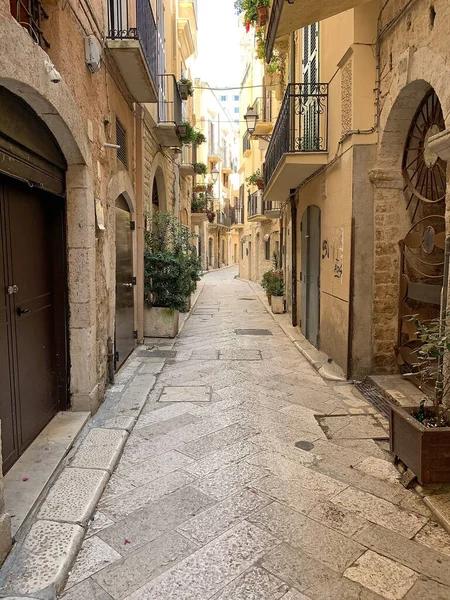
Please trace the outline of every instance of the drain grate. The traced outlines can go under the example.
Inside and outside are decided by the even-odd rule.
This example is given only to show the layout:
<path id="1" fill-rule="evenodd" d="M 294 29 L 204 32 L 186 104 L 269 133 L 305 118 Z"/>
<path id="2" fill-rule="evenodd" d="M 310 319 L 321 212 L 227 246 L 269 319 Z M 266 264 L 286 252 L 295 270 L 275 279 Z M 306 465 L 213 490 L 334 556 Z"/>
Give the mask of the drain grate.
<path id="1" fill-rule="evenodd" d="M 301 440 L 301 441 L 296 442 L 295 445 L 298 448 L 303 450 L 308 451 L 312 450 L 314 448 L 314 444 L 308 441 Z"/>
<path id="2" fill-rule="evenodd" d="M 256 299 L 254 298 L 240 297 L 242 298 L 238 298 L 238 300 L 250 301 L 254 301 Z"/>
<path id="3" fill-rule="evenodd" d="M 159 358 L 175 358 L 177 355 L 177 351 L 173 350 L 160 350 L 156 349 L 158 350 L 150 351 L 151 356 Z"/>
<path id="4" fill-rule="evenodd" d="M 365 381 L 355 383 L 356 388 L 361 392 L 365 399 L 369 402 L 383 414 L 388 418 L 389 418 L 391 404 L 375 386 L 369 382 Z"/>
<path id="5" fill-rule="evenodd" d="M 235 332 L 236 335 L 261 336 L 272 336 L 273 334 L 267 329 L 236 329 Z"/>

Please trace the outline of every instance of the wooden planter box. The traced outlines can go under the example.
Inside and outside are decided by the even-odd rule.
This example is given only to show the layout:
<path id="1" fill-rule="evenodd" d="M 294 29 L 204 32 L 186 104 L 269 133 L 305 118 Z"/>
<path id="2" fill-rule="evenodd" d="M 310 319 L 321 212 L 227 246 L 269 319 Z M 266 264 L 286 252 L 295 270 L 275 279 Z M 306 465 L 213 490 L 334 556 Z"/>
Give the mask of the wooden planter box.
<path id="1" fill-rule="evenodd" d="M 411 415 L 418 407 L 391 407 L 390 414 L 390 444 L 391 452 L 403 462 L 417 477 L 419 484 L 440 483 L 450 482 L 450 427 L 431 429 L 424 426 Z"/>
<path id="2" fill-rule="evenodd" d="M 284 297 L 282 296 L 273 296 L 272 294 L 271 299 L 271 304 L 272 312 L 275 314 L 280 314 L 284 313 Z"/>
<path id="3" fill-rule="evenodd" d="M 179 326 L 179 312 L 168 308 L 156 307 L 149 308 L 145 307 L 144 310 L 144 336 L 148 337 L 173 338 L 178 334 Z"/>

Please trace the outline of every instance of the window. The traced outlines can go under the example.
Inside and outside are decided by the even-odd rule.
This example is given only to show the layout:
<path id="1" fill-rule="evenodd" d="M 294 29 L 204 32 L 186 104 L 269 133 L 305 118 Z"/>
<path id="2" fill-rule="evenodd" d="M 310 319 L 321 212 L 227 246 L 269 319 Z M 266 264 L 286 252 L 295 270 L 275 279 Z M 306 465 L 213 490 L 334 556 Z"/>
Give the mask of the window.
<path id="1" fill-rule="evenodd" d="M 238 108 L 240 107 L 234 107 L 234 112 L 235 114 L 239 114 L 240 109 Z"/>
<path id="2" fill-rule="evenodd" d="M 320 139 L 319 126 L 319 118 L 320 108 L 316 94 L 318 90 L 316 86 L 319 80 L 319 23 L 314 23 L 302 29 L 303 40 L 302 63 L 303 85 L 306 99 L 303 104 L 303 138 L 302 142 L 303 146 L 303 150 L 310 151 L 316 150 Z"/>
<path id="3" fill-rule="evenodd" d="M 120 161 L 127 167 L 127 149 L 126 130 L 117 117 L 116 118 L 116 144 L 120 146 L 117 152 L 117 156 Z"/>
<path id="4" fill-rule="evenodd" d="M 225 95 L 221 95 L 220 97 L 220 101 L 222 102 L 226 102 L 227 100 L 227 96 Z"/>
<path id="5" fill-rule="evenodd" d="M 269 261 L 271 260 L 270 249 L 270 236 L 265 242 L 265 260 Z"/>
<path id="6" fill-rule="evenodd" d="M 234 101 L 239 101 L 240 98 L 239 95 L 234 95 Z"/>

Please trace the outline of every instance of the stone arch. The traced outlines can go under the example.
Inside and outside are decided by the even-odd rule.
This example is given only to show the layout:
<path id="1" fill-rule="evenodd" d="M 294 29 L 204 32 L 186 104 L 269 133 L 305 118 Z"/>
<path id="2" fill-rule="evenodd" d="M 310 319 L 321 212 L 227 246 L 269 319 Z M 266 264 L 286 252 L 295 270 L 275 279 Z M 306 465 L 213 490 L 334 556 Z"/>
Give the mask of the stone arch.
<path id="1" fill-rule="evenodd" d="M 169 196 L 167 188 L 167 184 L 165 174 L 165 170 L 166 164 L 164 158 L 161 153 L 157 153 L 153 158 L 150 174 L 150 183 L 151 181 L 150 191 L 151 195 L 155 184 L 157 185 L 159 201 L 159 210 L 164 211 L 168 211 L 168 200 Z M 151 209 L 152 205 L 152 198 L 147 199 L 147 208 Z"/>
<path id="2" fill-rule="evenodd" d="M 69 317 L 70 393 L 72 410 L 95 410 L 98 405 L 97 370 L 91 366 L 96 363 L 95 239 L 95 214 L 89 142 L 82 117 L 70 90 L 63 80 L 57 83 L 51 81 L 45 68 L 45 62 L 50 58 L 13 19 L 2 19 L 2 38 L 0 42 L 0 52 L 2 56 L 2 65 L 0 84 L 23 100 L 49 128 L 57 142 L 67 162 L 66 182 L 67 250 L 67 268 Z"/>
<path id="3" fill-rule="evenodd" d="M 372 370 L 376 373 L 390 373 L 398 371 L 394 348 L 398 344 L 400 252 L 398 243 L 406 234 L 411 226 L 411 216 L 406 209 L 407 203 L 403 190 L 405 185 L 402 174 L 402 159 L 409 128 L 416 112 L 426 93 L 433 89 L 441 104 L 446 128 L 449 126 L 450 108 L 450 92 L 447 88 L 446 82 L 450 76 L 450 69 L 441 56 L 424 47 L 414 51 L 408 50 L 399 59 L 394 70 L 389 91 L 380 114 L 380 126 L 376 166 L 370 174 L 374 187 L 374 259 L 372 325 Z"/>
<path id="4" fill-rule="evenodd" d="M 113 202 L 121 195 L 125 198 L 131 213 L 133 216 L 135 214 L 136 206 L 135 192 L 129 175 L 127 171 L 121 168 L 110 180 L 107 189 L 107 198 Z"/>

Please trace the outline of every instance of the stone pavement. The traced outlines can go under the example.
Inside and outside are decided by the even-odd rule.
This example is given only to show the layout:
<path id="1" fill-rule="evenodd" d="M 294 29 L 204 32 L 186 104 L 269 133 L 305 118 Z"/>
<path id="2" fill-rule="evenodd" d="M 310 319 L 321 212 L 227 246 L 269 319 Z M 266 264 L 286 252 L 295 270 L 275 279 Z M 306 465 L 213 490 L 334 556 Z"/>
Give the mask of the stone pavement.
<path id="1" fill-rule="evenodd" d="M 121 458 L 104 491 L 66 585 L 63 600 L 303 600 L 450 599 L 450 536 L 435 522 L 418 496 L 399 485 L 399 474 L 388 458 L 386 421 L 350 385 L 325 382 L 286 337 L 247 283 L 233 278 L 237 270 L 227 269 L 205 275 L 203 292 L 177 341 L 157 340 L 154 346 L 139 347 L 126 364 L 94 424 L 117 405 L 125 417 L 140 415 L 125 444 Z M 81 470 L 90 463 L 87 443 L 72 468 Z M 44 518 L 52 520 L 52 511 L 64 512 L 60 495 L 44 512 Z M 137 390 L 147 389 L 149 377 L 156 378 L 143 403 L 135 406 Z M 22 593 L 15 585 L 13 596 Z"/>

